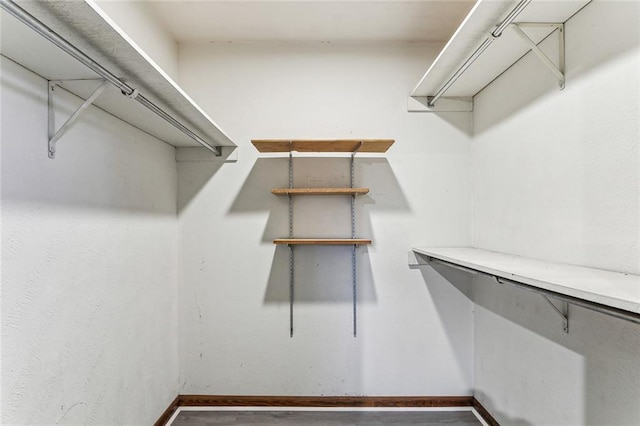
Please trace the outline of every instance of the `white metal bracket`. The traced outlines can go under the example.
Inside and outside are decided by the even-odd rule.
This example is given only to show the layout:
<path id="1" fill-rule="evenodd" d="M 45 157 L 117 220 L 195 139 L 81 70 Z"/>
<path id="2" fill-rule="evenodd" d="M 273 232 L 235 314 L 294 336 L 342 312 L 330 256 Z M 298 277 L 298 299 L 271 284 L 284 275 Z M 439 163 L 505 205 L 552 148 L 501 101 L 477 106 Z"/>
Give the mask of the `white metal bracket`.
<path id="1" fill-rule="evenodd" d="M 563 331 L 568 334 L 569 330 L 569 322 L 568 318 L 569 312 L 569 303 L 565 301 L 559 301 L 561 308 L 559 308 L 551 301 L 547 295 L 543 294 L 537 290 L 531 288 L 527 286 L 521 288 L 524 288 L 533 292 L 541 295 L 544 299 L 553 309 L 553 311 L 561 317 L 563 326 Z M 498 284 L 505 284 L 514 285 L 518 287 L 521 285 L 518 282 L 507 279 L 500 277 L 494 275 L 493 277 Z"/>
<path id="2" fill-rule="evenodd" d="M 55 158 L 56 144 L 64 133 L 103 92 L 109 84 L 108 80 L 100 79 L 101 84 L 78 108 L 57 131 L 55 128 L 55 120 L 54 93 L 57 87 L 61 87 L 62 81 L 48 81 L 48 155 L 51 159 Z"/>
<path id="3" fill-rule="evenodd" d="M 542 61 L 558 80 L 560 90 L 564 89 L 565 85 L 565 30 L 564 23 L 514 23 L 509 25 L 514 31 L 531 49 Z M 541 49 L 522 29 L 524 27 L 554 27 L 557 29 L 553 32 L 557 33 L 559 46 L 558 55 L 558 65 L 555 64 Z"/>
<path id="4" fill-rule="evenodd" d="M 556 307 L 556 306 L 546 295 L 541 295 L 544 299 L 562 319 L 563 329 L 564 332 L 567 333 L 569 332 L 569 320 L 568 316 L 569 310 L 569 303 L 560 301 L 561 308 Z"/>

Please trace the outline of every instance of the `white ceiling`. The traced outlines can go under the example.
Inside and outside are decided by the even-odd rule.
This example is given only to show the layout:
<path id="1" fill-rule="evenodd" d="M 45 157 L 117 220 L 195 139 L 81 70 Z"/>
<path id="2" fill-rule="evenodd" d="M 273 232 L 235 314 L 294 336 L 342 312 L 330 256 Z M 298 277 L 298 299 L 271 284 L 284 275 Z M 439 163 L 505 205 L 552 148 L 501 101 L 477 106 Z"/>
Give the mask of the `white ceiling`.
<path id="1" fill-rule="evenodd" d="M 222 41 L 253 42 L 257 41 L 278 42 L 412 42 L 418 41 L 443 42 L 448 40 L 474 4 L 475 0 L 367 0 L 287 0 L 283 1 L 263 0 L 215 0 L 185 1 L 149 1 L 148 6 L 179 42 L 203 42 Z"/>

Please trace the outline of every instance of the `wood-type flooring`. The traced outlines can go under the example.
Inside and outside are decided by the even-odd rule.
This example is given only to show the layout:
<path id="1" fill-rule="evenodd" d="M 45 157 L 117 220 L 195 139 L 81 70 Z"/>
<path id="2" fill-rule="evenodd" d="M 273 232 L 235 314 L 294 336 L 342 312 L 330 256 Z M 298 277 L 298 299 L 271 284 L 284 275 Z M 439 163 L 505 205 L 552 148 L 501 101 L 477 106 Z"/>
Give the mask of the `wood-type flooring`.
<path id="1" fill-rule="evenodd" d="M 314 426 L 354 426 L 358 425 L 375 426 L 391 425 L 396 426 L 438 425 L 455 426 L 481 426 L 482 424 L 471 411 L 284 411 L 222 411 L 181 411 L 170 426 L 203 426 L 212 425 L 237 426 L 244 425 L 251 426 L 262 425 L 266 426 L 279 425 Z"/>

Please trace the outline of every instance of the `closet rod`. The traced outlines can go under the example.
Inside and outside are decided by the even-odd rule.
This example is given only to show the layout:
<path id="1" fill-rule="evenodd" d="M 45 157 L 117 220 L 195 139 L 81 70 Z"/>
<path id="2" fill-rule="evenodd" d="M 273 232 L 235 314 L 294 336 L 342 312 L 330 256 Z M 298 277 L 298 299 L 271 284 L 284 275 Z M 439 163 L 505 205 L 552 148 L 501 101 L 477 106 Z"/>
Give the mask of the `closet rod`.
<path id="1" fill-rule="evenodd" d="M 12 0 L 0 0 L 0 7 L 5 10 L 27 26 L 42 36 L 118 88 L 122 94 L 134 99 L 176 128 L 204 147 L 213 152 L 218 156 L 222 154 L 220 147 L 212 146 L 199 136 L 176 119 L 142 95 L 138 93 L 137 89 L 133 88 L 121 80 L 114 74 L 95 61 L 83 52 L 18 5 Z"/>
<path id="2" fill-rule="evenodd" d="M 481 44 L 466 60 L 454 73 L 441 88 L 437 91 L 435 95 L 428 97 L 427 105 L 433 108 L 435 104 L 469 67 L 489 46 L 497 38 L 501 36 L 504 30 L 532 0 L 521 0 L 509 13 L 505 19 L 492 31 L 489 34 Z"/>

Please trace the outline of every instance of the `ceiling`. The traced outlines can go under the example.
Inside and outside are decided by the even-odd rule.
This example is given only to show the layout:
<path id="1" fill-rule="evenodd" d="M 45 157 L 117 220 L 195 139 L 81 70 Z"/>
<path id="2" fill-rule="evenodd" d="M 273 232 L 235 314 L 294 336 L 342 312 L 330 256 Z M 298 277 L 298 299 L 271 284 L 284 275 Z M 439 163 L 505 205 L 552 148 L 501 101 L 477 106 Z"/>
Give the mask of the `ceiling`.
<path id="1" fill-rule="evenodd" d="M 443 42 L 448 40 L 473 6 L 476 0 L 376 0 L 287 0 L 283 1 L 263 0 L 233 0 L 185 1 L 148 1 L 147 6 L 164 24 L 178 42 L 399 42 Z"/>

